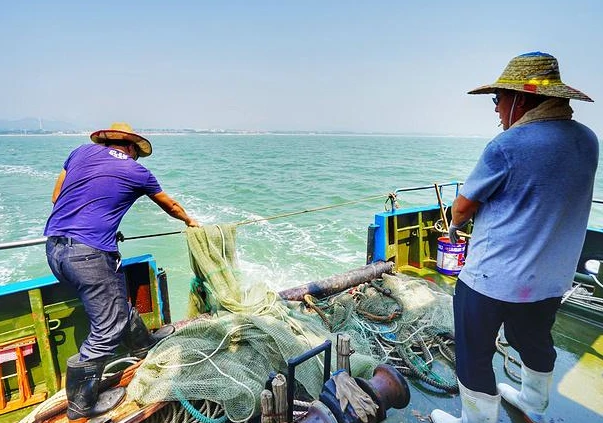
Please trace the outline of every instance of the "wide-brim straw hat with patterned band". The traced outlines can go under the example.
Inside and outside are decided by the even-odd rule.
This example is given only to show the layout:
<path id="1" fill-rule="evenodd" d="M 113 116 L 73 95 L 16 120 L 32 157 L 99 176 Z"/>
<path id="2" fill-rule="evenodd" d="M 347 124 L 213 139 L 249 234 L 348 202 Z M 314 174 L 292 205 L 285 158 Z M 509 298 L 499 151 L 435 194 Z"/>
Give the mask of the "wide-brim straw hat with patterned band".
<path id="1" fill-rule="evenodd" d="M 558 63 L 556 58 L 550 54 L 539 52 L 531 52 L 516 57 L 512 59 L 496 82 L 492 84 L 482 86 L 468 92 L 468 94 L 490 94 L 494 93 L 499 89 L 505 89 L 541 95 L 545 96 L 565 98 L 593 102 L 592 99 L 582 92 L 563 83 L 560 77 L 560 73 Z"/>
<path id="2" fill-rule="evenodd" d="M 140 157 L 145 157 L 152 154 L 152 145 L 147 139 L 135 133 L 129 124 L 122 122 L 118 122 L 111 125 L 110 129 L 99 130 L 91 134 L 90 137 L 93 142 L 101 144 L 105 144 L 111 141 L 129 141 L 135 143 L 138 147 Z"/>

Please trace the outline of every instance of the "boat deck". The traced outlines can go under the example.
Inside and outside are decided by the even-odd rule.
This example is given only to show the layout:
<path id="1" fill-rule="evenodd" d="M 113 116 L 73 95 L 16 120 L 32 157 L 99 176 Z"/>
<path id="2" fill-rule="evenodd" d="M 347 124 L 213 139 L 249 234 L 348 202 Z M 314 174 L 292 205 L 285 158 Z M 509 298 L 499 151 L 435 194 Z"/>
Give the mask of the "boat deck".
<path id="1" fill-rule="evenodd" d="M 553 335 L 558 355 L 555 368 L 553 386 L 547 416 L 547 422 L 552 423 L 587 422 L 603 421 L 603 343 L 603 328 L 595 323 L 561 311 L 558 315 L 553 331 Z M 411 394 L 410 404 L 402 410 L 389 409 L 385 422 L 395 423 L 406 422 L 430 422 L 429 415 L 434 408 L 439 408 L 460 417 L 461 402 L 457 394 L 452 395 L 432 387 L 423 382 L 407 378 Z M 158 408 L 154 407 L 141 409 L 133 403 L 126 402 L 105 416 L 121 422 L 140 422 Z M 526 423 L 521 414 L 503 401 L 498 422 Z M 505 357 L 497 352 L 494 359 L 494 369 L 498 382 L 504 382 L 519 387 L 506 373 L 504 367 Z M 448 376 L 452 374 L 448 364 L 444 364 L 436 358 L 433 369 Z M 68 423 L 64 413 L 49 420 L 54 423 Z M 521 369 L 510 361 L 507 366 L 515 373 L 519 373 Z M 519 358 L 517 353 L 509 347 L 508 352 L 510 357 Z"/>
<path id="2" fill-rule="evenodd" d="M 554 372 L 553 386 L 547 413 L 547 423 L 592 422 L 603 421 L 603 327 L 560 311 L 553 331 L 553 335 L 558 355 Z M 405 422 L 429 421 L 429 413 L 435 408 L 439 408 L 459 417 L 461 405 L 459 396 L 444 393 L 421 382 L 408 380 L 411 394 L 410 404 L 403 410 L 388 409 L 386 422 L 396 423 Z M 525 423 L 522 414 L 503 401 L 498 422 Z M 519 389 L 519 383 L 515 382 L 504 372 L 504 355 L 496 353 L 494 361 L 494 369 L 498 382 L 505 382 Z M 520 368 L 510 362 L 510 369 L 519 374 Z M 509 347 L 509 355 L 519 358 L 518 354 Z"/>
<path id="3" fill-rule="evenodd" d="M 591 313 L 584 313 L 574 307 L 564 307 L 558 314 L 553 330 L 553 335 L 558 355 L 555 368 L 553 386 L 546 421 L 550 423 L 589 422 L 603 421 L 603 339 L 603 328 L 601 316 L 595 316 Z M 434 408 L 440 408 L 456 416 L 460 415 L 461 404 L 459 396 L 446 393 L 423 382 L 407 378 L 411 394 L 410 404 L 402 410 L 388 409 L 386 422 L 396 423 L 405 422 L 430 422 L 429 415 Z M 164 404 L 157 404 L 142 410 L 135 403 L 125 402 L 105 416 L 116 422 L 125 423 L 139 423 Z M 448 291 L 452 291 L 452 286 L 455 278 L 441 275 L 428 268 L 412 271 L 405 269 L 408 274 L 414 274 L 436 283 Z M 519 388 L 519 384 L 510 378 L 505 371 L 505 358 L 500 354 L 496 354 L 494 360 L 494 369 L 498 382 L 504 382 Z M 524 423 L 523 415 L 503 401 L 498 422 Z M 447 379 L 454 377 L 453 371 L 448 364 L 443 364 L 444 360 L 436 357 L 433 370 Z M 63 413 L 47 421 L 55 423 L 68 423 Z M 519 375 L 520 369 L 518 365 L 508 362 L 506 366 Z M 508 352 L 509 357 L 519 358 L 518 354 L 509 347 Z M 16 413 L 10 417 L 23 417 L 24 413 Z M 186 322 L 177 322 L 178 327 Z"/>

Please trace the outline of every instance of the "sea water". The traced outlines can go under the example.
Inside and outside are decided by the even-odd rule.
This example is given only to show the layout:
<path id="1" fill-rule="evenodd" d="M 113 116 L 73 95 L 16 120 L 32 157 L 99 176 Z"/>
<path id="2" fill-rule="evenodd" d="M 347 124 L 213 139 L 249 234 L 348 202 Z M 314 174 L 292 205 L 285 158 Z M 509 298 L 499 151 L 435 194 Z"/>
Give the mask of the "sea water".
<path id="1" fill-rule="evenodd" d="M 165 191 L 202 224 L 236 223 L 320 208 L 325 209 L 238 226 L 237 232 L 237 254 L 246 283 L 265 282 L 273 289 L 278 290 L 330 276 L 365 264 L 367 226 L 372 223 L 374 214 L 384 210 L 386 194 L 399 188 L 465 180 L 487 142 L 488 138 L 367 135 L 268 135 L 187 134 L 183 135 L 148 135 L 153 145 L 153 155 L 139 161 L 154 173 Z M 52 206 L 50 199 L 54 184 L 65 160 L 73 148 L 90 140 L 83 136 L 0 136 L 0 243 L 40 238 Z M 127 241 L 119 244 L 124 257 L 152 253 L 168 274 L 171 304 L 174 318 L 182 318 L 192 275 L 184 233 Z M 119 230 L 128 237 L 184 230 L 183 223 L 168 216 L 147 197 L 138 200 L 123 219 Z M 49 274 L 43 245 L 0 251 L 0 285 Z M 434 190 L 419 193 L 400 194 L 399 200 L 401 207 L 437 202 Z M 603 227 L 603 205 L 591 214 L 591 224 Z M 599 171 L 595 189 L 595 198 L 603 198 L 603 180 Z M 451 202 L 454 190 L 444 190 L 444 201 Z M 380 198 L 359 201 L 376 195 Z"/>

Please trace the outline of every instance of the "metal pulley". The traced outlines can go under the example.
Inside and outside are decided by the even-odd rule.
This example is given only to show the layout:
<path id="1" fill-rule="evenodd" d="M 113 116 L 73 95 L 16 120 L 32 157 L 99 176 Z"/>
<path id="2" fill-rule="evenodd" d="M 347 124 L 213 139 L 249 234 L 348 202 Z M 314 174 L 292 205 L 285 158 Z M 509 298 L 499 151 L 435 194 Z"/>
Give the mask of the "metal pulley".
<path id="1" fill-rule="evenodd" d="M 361 402 L 355 401 L 342 401 L 342 393 L 337 391 L 341 386 L 336 383 L 337 376 L 342 370 L 335 373 L 324 385 L 318 401 L 313 402 L 306 415 L 299 421 L 307 423 L 377 423 L 385 420 L 387 410 L 391 408 L 402 409 L 410 403 L 410 393 L 408 385 L 402 374 L 390 365 L 382 364 L 376 367 L 373 373 L 373 377 L 369 380 L 361 378 L 350 378 L 359 390 L 367 395 L 374 404 L 367 404 L 366 400 Z M 355 409 L 354 405 L 359 408 L 359 404 L 369 405 L 369 411 Z"/>

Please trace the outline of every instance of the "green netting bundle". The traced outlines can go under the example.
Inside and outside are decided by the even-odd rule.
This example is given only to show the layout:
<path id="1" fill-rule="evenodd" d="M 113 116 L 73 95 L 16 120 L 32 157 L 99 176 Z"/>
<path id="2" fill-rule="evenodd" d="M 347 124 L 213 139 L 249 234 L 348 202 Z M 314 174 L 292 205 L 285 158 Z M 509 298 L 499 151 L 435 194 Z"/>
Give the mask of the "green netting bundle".
<path id="1" fill-rule="evenodd" d="M 391 297 L 396 298 L 403 310 L 399 323 L 401 327 L 408 326 L 416 327 L 442 333 L 454 333 L 454 324 L 452 302 L 452 296 L 445 292 L 435 284 L 422 279 L 401 274 L 393 275 L 383 274 L 383 288 L 391 290 Z"/>
<path id="2" fill-rule="evenodd" d="M 187 229 L 187 238 L 195 281 L 192 285 L 190 307 L 197 315 L 211 309 L 217 312 L 212 316 L 197 318 L 157 345 L 149 354 L 128 387 L 129 396 L 143 405 L 161 401 L 169 401 L 206 399 L 221 404 L 230 420 L 235 422 L 243 421 L 260 414 L 260 395 L 270 371 L 285 373 L 287 360 L 300 355 L 330 339 L 335 346 L 336 334 L 329 332 L 316 314 L 305 312 L 300 303 L 282 301 L 276 292 L 269 291 L 264 284 L 256 284 L 243 292 L 235 252 L 235 225 L 222 225 Z M 323 368 L 322 358 L 316 357 L 300 365 L 296 370 L 296 380 L 312 398 L 317 398 L 322 386 Z M 379 360 L 372 356 L 369 344 L 352 343 L 356 353 L 351 356 L 351 366 L 354 376 L 370 378 Z M 336 354 L 332 354 L 331 367 L 335 367 Z"/>
<path id="3" fill-rule="evenodd" d="M 439 389 L 454 392 L 458 389 L 454 367 L 455 358 L 449 340 L 454 328 L 452 305 L 452 297 L 434 284 L 422 279 L 401 274 L 395 275 L 382 274 L 382 279 L 359 285 L 353 289 L 321 300 L 306 298 L 307 303 L 318 312 L 327 327 L 331 327 L 333 332 L 346 332 L 357 345 L 365 345 L 381 360 L 397 368 L 404 374 L 414 379 L 419 379 Z M 432 366 L 434 354 L 440 354 L 445 358 L 444 365 Z"/>

